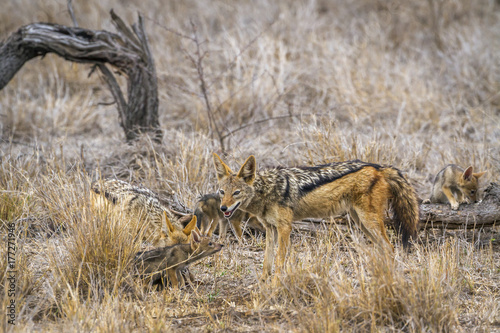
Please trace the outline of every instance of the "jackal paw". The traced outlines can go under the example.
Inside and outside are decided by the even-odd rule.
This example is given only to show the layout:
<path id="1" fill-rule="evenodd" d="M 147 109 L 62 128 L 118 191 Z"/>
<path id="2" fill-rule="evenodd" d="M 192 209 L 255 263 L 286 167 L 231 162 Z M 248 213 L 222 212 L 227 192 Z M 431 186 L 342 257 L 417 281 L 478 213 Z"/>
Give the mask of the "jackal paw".
<path id="1" fill-rule="evenodd" d="M 430 204 L 431 203 L 430 199 L 426 199 L 422 201 L 422 204 Z"/>
<path id="2" fill-rule="evenodd" d="M 458 210 L 459 206 L 459 203 L 451 203 L 451 209 L 454 210 Z"/>

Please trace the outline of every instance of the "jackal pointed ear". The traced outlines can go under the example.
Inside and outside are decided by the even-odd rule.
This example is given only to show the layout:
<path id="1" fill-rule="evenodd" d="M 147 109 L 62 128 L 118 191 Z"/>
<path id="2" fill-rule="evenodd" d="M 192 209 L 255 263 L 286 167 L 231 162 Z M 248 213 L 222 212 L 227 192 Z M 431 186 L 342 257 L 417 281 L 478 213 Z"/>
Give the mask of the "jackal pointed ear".
<path id="1" fill-rule="evenodd" d="M 251 185 L 255 179 L 256 175 L 256 160 L 255 158 L 252 154 L 245 162 L 241 167 L 237 175 L 237 177 L 243 178 L 243 179 L 247 184 Z"/>
<path id="2" fill-rule="evenodd" d="M 198 230 L 197 232 L 195 228 L 191 233 L 191 242 L 194 243 L 200 243 L 201 241 L 201 237 Z"/>
<path id="3" fill-rule="evenodd" d="M 473 172 L 473 176 L 477 178 L 479 178 L 484 175 L 487 171 L 482 171 L 484 172 L 474 173 Z"/>
<path id="4" fill-rule="evenodd" d="M 188 236 L 190 235 L 196 226 L 197 220 L 197 218 L 194 214 L 191 220 L 186 226 L 183 230 L 183 233 Z"/>
<path id="5" fill-rule="evenodd" d="M 216 169 L 217 179 L 220 180 L 228 176 L 233 173 L 230 168 L 226 165 L 216 153 L 213 153 L 213 157 L 215 169 Z"/>
<path id="6" fill-rule="evenodd" d="M 469 166 L 464 172 L 462 176 L 463 179 L 469 181 L 472 179 L 473 171 L 473 167 L 471 166 Z"/>
<path id="7" fill-rule="evenodd" d="M 167 227 L 167 232 L 170 234 L 172 234 L 174 231 L 175 230 L 174 227 L 171 222 L 167 215 L 166 211 L 164 211 L 164 217 Z"/>

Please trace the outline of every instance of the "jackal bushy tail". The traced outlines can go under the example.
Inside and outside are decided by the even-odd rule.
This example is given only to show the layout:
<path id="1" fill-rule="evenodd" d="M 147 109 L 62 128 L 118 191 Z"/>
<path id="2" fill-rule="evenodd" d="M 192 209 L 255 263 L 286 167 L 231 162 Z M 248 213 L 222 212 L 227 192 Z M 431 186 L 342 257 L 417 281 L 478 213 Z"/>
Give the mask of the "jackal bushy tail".
<path id="1" fill-rule="evenodd" d="M 410 237 L 416 239 L 418 228 L 419 211 L 417 197 L 413 188 L 400 172 L 399 170 L 392 168 L 386 168 L 383 172 L 392 194 L 390 201 L 393 211 L 393 220 L 396 230 L 401 234 L 403 246 L 407 247 L 409 242 Z"/>

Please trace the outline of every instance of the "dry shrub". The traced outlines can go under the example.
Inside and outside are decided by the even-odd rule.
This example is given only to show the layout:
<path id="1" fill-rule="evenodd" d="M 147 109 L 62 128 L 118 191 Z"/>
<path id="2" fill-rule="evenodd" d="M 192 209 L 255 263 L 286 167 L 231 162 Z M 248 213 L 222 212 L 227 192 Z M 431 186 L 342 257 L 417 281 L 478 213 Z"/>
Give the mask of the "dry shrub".
<path id="1" fill-rule="evenodd" d="M 75 288 L 82 296 L 100 300 L 104 294 L 117 295 L 132 271 L 131 262 L 134 256 L 141 248 L 142 232 L 135 221 L 129 221 L 126 216 L 110 217 L 105 212 L 100 214 L 87 210 L 80 219 L 76 219 L 67 227 L 71 237 L 61 244 L 62 249 L 52 249 L 51 266 L 58 270 L 54 274 L 71 288 Z"/>
<path id="2" fill-rule="evenodd" d="M 427 331 L 453 331 L 458 325 L 458 316 L 457 307 L 461 303 L 456 292 L 461 286 L 459 246 L 456 241 L 447 242 L 440 248 L 425 248 L 418 246 L 409 254 L 403 252 L 398 249 L 395 261 L 388 255 L 381 252 L 371 244 L 357 241 L 333 241 L 324 239 L 313 245 L 309 244 L 308 248 L 299 252 L 292 252 L 291 261 L 284 276 L 278 276 L 272 287 L 266 286 L 253 296 L 260 301 L 265 300 L 260 306 L 276 309 L 284 314 L 296 313 L 301 330 L 314 332 L 321 331 L 377 331 L 382 328 L 415 332 Z"/>
<path id="3" fill-rule="evenodd" d="M 78 317 L 87 309 L 79 307 L 82 301 L 91 300 L 97 307 L 107 297 L 122 295 L 123 299 L 134 295 L 138 281 L 132 278 L 131 262 L 136 252 L 141 249 L 142 231 L 136 222 L 130 221 L 128 217 L 95 210 L 89 200 L 89 192 L 82 192 L 75 183 L 61 191 L 61 184 L 75 181 L 60 175 L 41 185 L 34 195 L 42 202 L 38 207 L 56 221 L 63 222 L 65 225 L 52 234 L 35 238 L 22 237 L 18 238 L 18 270 L 21 274 L 19 289 L 18 306 L 23 307 L 26 314 L 36 320 L 57 320 L 57 318 L 69 318 Z M 130 290 L 128 297 L 126 290 Z"/>

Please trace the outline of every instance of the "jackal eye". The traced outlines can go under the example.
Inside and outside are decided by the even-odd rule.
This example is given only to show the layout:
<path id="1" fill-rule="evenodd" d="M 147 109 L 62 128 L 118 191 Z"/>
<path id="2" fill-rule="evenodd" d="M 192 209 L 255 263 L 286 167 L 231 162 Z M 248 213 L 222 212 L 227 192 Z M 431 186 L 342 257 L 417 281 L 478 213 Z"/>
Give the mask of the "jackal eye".
<path id="1" fill-rule="evenodd" d="M 476 194 L 475 193 L 475 190 L 471 190 L 470 193 L 472 195 Z"/>
<path id="2" fill-rule="evenodd" d="M 220 195 L 224 195 L 225 194 L 224 190 L 220 189 L 219 192 Z"/>
<path id="3" fill-rule="evenodd" d="M 211 246 L 214 244 L 211 242 L 209 242 L 208 245 Z"/>
<path id="4" fill-rule="evenodd" d="M 236 190 L 233 194 L 233 196 L 236 196 L 240 194 L 240 190 Z"/>

